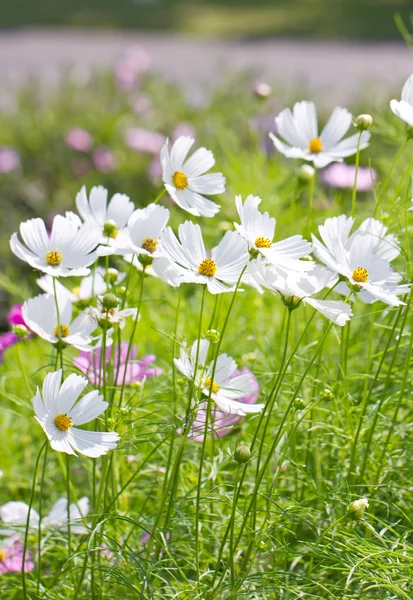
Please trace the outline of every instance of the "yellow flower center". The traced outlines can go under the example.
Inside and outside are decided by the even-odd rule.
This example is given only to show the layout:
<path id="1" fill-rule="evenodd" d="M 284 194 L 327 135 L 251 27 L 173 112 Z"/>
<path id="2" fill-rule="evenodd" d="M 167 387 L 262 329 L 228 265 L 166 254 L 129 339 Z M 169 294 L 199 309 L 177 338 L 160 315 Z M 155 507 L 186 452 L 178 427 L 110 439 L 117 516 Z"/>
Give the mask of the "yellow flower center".
<path id="1" fill-rule="evenodd" d="M 358 267 L 353 271 L 352 276 L 353 280 L 359 283 L 363 283 L 367 282 L 368 278 L 368 270 L 362 267 Z"/>
<path id="2" fill-rule="evenodd" d="M 320 138 L 315 138 L 309 141 L 309 149 L 311 153 L 313 153 L 317 154 L 321 152 L 323 148 L 323 144 Z"/>
<path id="3" fill-rule="evenodd" d="M 148 237 L 144 239 L 142 243 L 142 248 L 146 250 L 150 253 L 153 253 L 157 248 L 157 246 L 158 240 L 154 238 Z"/>
<path id="4" fill-rule="evenodd" d="M 204 382 L 204 386 L 212 390 L 213 393 L 218 393 L 220 389 L 220 387 L 214 380 L 213 382 L 211 378 L 206 378 Z"/>
<path id="5" fill-rule="evenodd" d="M 1 549 L 0 547 L 0 562 L 2 562 L 6 559 L 7 555 L 7 554 L 4 549 Z"/>
<path id="6" fill-rule="evenodd" d="M 64 338 L 68 336 L 70 332 L 70 327 L 66 324 L 60 324 L 60 336 L 59 335 L 59 325 L 57 324 L 56 324 L 53 331 L 55 336 L 58 337 Z"/>
<path id="7" fill-rule="evenodd" d="M 255 241 L 255 244 L 257 248 L 270 248 L 271 246 L 271 241 L 267 238 L 260 236 L 261 237 L 257 237 Z"/>
<path id="8" fill-rule="evenodd" d="M 185 173 L 178 171 L 173 174 L 172 179 L 174 185 L 177 189 L 182 190 L 188 187 L 188 179 Z"/>
<path id="9" fill-rule="evenodd" d="M 214 276 L 217 270 L 217 267 L 215 263 L 212 259 L 208 258 L 207 258 L 202 261 L 198 267 L 198 272 L 202 275 L 209 277 L 210 277 Z"/>
<path id="10" fill-rule="evenodd" d="M 114 220 L 109 220 L 104 223 L 103 230 L 103 232 L 106 237 L 115 238 L 117 237 L 119 232 L 118 229 L 117 225 Z"/>
<path id="11" fill-rule="evenodd" d="M 53 250 L 46 253 L 46 261 L 49 265 L 54 266 L 59 266 L 61 262 L 63 257 L 61 252 L 58 250 Z"/>
<path id="12" fill-rule="evenodd" d="M 54 422 L 55 426 L 61 431 L 65 431 L 69 430 L 72 426 L 72 419 L 66 414 L 59 414 L 55 417 Z"/>

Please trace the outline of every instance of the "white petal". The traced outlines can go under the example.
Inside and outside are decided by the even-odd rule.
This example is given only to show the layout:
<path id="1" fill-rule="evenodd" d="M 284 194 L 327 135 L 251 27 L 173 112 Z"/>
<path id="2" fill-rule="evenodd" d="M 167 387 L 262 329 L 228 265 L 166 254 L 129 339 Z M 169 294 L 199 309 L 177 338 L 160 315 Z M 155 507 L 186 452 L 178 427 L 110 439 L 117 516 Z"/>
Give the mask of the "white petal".
<path id="1" fill-rule="evenodd" d="M 304 298 L 304 302 L 310 305 L 334 323 L 340 326 L 344 326 L 351 318 L 353 313 L 350 305 L 342 301 L 324 300 L 320 300 L 312 298 Z"/>
<path id="2" fill-rule="evenodd" d="M 94 458 L 107 454 L 108 451 L 115 449 L 119 440 L 119 435 L 115 432 L 92 432 L 75 428 L 71 428 L 68 432 L 71 445 L 80 453 L 86 456 Z"/>
<path id="3" fill-rule="evenodd" d="M 106 410 L 108 403 L 103 401 L 103 397 L 96 389 L 83 397 L 70 411 L 69 415 L 72 419 L 73 425 L 81 425 L 89 422 L 96 418 Z"/>

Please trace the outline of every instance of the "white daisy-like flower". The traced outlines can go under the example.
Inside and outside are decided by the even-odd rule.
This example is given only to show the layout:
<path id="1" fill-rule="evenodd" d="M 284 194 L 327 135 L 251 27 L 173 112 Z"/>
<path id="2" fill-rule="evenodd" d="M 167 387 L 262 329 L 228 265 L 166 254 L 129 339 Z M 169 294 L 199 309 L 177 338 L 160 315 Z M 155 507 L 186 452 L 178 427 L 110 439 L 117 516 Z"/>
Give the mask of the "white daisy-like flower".
<path id="1" fill-rule="evenodd" d="M 84 185 L 76 197 L 76 203 L 77 209 L 84 221 L 96 227 L 100 232 L 100 243 L 103 245 L 98 248 L 98 256 L 106 255 L 117 254 L 117 248 L 123 246 L 124 239 L 127 235 L 126 227 L 129 218 L 134 210 L 134 204 L 126 194 L 115 193 L 108 204 L 108 190 L 102 186 L 97 186 L 92 188 L 88 199 L 85 186 Z"/>
<path id="2" fill-rule="evenodd" d="M 110 327 L 117 323 L 120 329 L 124 328 L 126 324 L 126 320 L 129 316 L 135 318 L 137 313 L 137 308 L 120 309 L 117 307 L 108 308 L 103 305 L 103 295 L 98 298 L 98 306 L 89 308 L 87 312 L 95 324 L 95 328 L 97 323 L 103 325 L 107 323 Z"/>
<path id="3" fill-rule="evenodd" d="M 55 282 L 56 290 L 58 297 L 68 297 L 71 302 L 84 301 L 88 300 L 94 297 L 94 296 L 104 294 L 107 288 L 106 283 L 104 279 L 105 271 L 102 267 L 96 267 L 94 275 L 93 273 L 83 278 L 82 279 L 79 285 L 70 290 L 57 280 Z M 48 294 L 54 295 L 54 290 L 53 277 L 49 275 L 45 275 L 35 281 L 42 290 Z"/>
<path id="4" fill-rule="evenodd" d="M 96 389 L 77 401 L 80 395 L 88 384 L 88 380 L 84 377 L 72 373 L 62 384 L 62 369 L 47 375 L 43 384 L 42 393 L 38 390 L 32 401 L 36 419 L 42 427 L 54 450 L 70 454 L 78 453 L 94 458 L 104 455 L 110 450 L 115 449 L 120 436 L 115 432 L 98 432 L 79 429 L 75 426 L 85 424 L 95 419 L 105 411 L 108 405 Z"/>
<path id="5" fill-rule="evenodd" d="M 162 150 L 160 156 L 163 172 L 163 180 L 166 190 L 177 205 L 193 215 L 200 216 L 212 217 L 221 209 L 217 204 L 207 199 L 204 195 L 222 194 L 225 190 L 225 177 L 220 173 L 204 173 L 214 166 L 215 160 L 212 152 L 202 147 L 195 151 L 193 155 L 187 159 L 188 154 L 195 140 L 190 137 L 179 137 L 173 145 L 170 154 L 168 139 Z"/>
<path id="6" fill-rule="evenodd" d="M 295 104 L 292 112 L 289 107 L 280 112 L 275 121 L 278 137 L 272 133 L 268 133 L 277 150 L 289 158 L 298 158 L 313 162 L 316 167 L 321 168 L 333 162 L 342 162 L 343 158 L 354 155 L 357 151 L 359 132 L 347 138 L 342 139 L 349 129 L 352 123 L 353 116 L 347 109 L 339 107 L 335 108 L 321 133 L 319 134 L 316 108 L 313 102 L 302 101 Z M 370 132 L 365 131 L 361 134 L 360 149 L 368 147 Z"/>
<path id="7" fill-rule="evenodd" d="M 310 272 L 285 271 L 265 264 L 263 258 L 259 257 L 249 265 L 249 272 L 256 280 L 259 286 L 266 288 L 280 295 L 286 305 L 291 309 L 297 308 L 301 303 L 309 305 L 338 326 L 344 326 L 351 318 L 353 313 L 350 305 L 342 301 L 316 299 L 312 297 L 325 288 L 330 288 L 337 279 L 337 275 L 329 269 L 321 265 L 315 265 L 314 269 Z"/>
<path id="8" fill-rule="evenodd" d="M 220 243 L 210 253 L 206 250 L 199 225 L 187 221 L 179 226 L 179 242 L 170 227 L 166 227 L 161 237 L 162 254 L 174 263 L 174 268 L 182 277 L 182 281 L 189 283 L 206 284 L 211 295 L 233 290 L 243 270 L 249 259 L 247 242 L 238 233 L 229 231 L 224 236 Z"/>
<path id="9" fill-rule="evenodd" d="M 38 335 L 52 344 L 58 343 L 60 338 L 65 343 L 71 345 L 80 350 L 88 351 L 95 347 L 99 346 L 101 341 L 101 336 L 93 337 L 92 335 L 97 326 L 95 319 L 87 311 L 81 312 L 72 322 L 72 302 L 68 296 L 57 296 L 59 311 L 59 320 L 57 313 L 55 297 L 49 294 L 42 294 L 28 300 L 23 304 L 22 313 L 24 319 L 29 328 Z M 108 338 L 107 343 L 111 344 L 112 340 Z M 59 327 L 58 322 L 60 322 L 60 337 L 59 334 Z"/>
<path id="10" fill-rule="evenodd" d="M 254 393 L 256 388 L 254 382 L 248 373 L 232 376 L 237 369 L 237 363 L 225 353 L 218 356 L 214 376 L 212 380 L 213 368 L 213 361 L 207 364 L 207 356 L 210 342 L 204 339 L 199 342 L 198 362 L 195 385 L 199 386 L 206 397 L 211 393 L 211 398 L 222 412 L 226 414 L 232 414 L 244 416 L 250 413 L 258 413 L 264 408 L 264 404 L 246 404 L 236 400 Z M 185 345 L 180 348 L 180 357 L 173 360 L 176 367 L 190 382 L 194 379 L 198 342 L 194 342 L 189 351 Z"/>
<path id="11" fill-rule="evenodd" d="M 29 507 L 25 502 L 19 501 L 11 501 L 0 507 L 0 518 L 5 525 L 15 528 L 26 526 Z M 60 498 L 52 507 L 50 513 L 43 517 L 41 525 L 45 529 L 57 529 L 62 531 L 66 531 L 68 522 L 67 498 Z M 70 504 L 69 511 L 69 517 L 71 533 L 83 535 L 87 533 L 87 528 L 80 522 L 87 517 L 89 510 L 89 501 L 87 497 L 81 497 L 77 503 Z M 40 517 L 36 510 L 33 507 L 30 512 L 30 520 L 29 524 L 31 528 L 37 529 Z M 7 530 L 7 533 L 15 533 L 15 530 Z"/>
<path id="12" fill-rule="evenodd" d="M 387 234 L 387 229 L 373 220 L 369 220 L 363 223 L 363 229 L 359 228 L 353 235 L 349 235 L 354 220 L 343 215 L 327 219 L 324 224 L 319 226 L 319 232 L 324 244 L 313 235 L 313 253 L 337 275 L 336 280 L 341 276 L 362 301 L 370 303 L 379 300 L 395 307 L 404 303 L 397 296 L 407 293 L 410 285 L 396 285 L 400 280 L 400 276 L 394 272 L 388 261 L 398 255 L 400 251 L 395 237 Z M 335 289 L 341 293 L 349 292 L 340 282 Z"/>
<path id="13" fill-rule="evenodd" d="M 262 213 L 257 209 L 261 201 L 260 197 L 249 195 L 243 205 L 241 196 L 236 196 L 236 205 L 241 224 L 233 223 L 240 235 L 246 239 L 250 248 L 261 254 L 272 264 L 279 267 L 299 271 L 307 271 L 312 269 L 314 265 L 311 261 L 300 261 L 299 259 L 311 253 L 311 244 L 304 239 L 301 235 L 295 235 L 278 242 L 273 243 L 276 224 L 275 218 L 271 218 L 268 212 Z"/>
<path id="14" fill-rule="evenodd" d="M 82 276 L 88 275 L 90 271 L 87 267 L 94 263 L 97 257 L 95 250 L 99 242 L 100 234 L 95 227 L 87 223 L 81 226 L 75 220 L 60 215 L 56 215 L 53 222 L 50 238 L 47 232 L 45 223 L 41 218 L 35 218 L 20 224 L 20 235 L 24 243 L 19 238 L 17 233 L 13 234 L 10 240 L 10 246 L 13 253 L 19 258 L 35 268 L 55 277 Z"/>
<path id="15" fill-rule="evenodd" d="M 390 106 L 393 113 L 413 128 L 413 75 L 411 75 L 404 84 L 401 95 L 401 100 L 399 101 L 392 99 L 390 102 Z"/>
<path id="16" fill-rule="evenodd" d="M 118 249 L 118 254 L 122 254 L 127 262 L 132 262 L 132 259 L 138 256 L 143 256 L 153 258 L 159 255 L 159 249 L 160 237 L 169 219 L 170 211 L 165 207 L 155 204 L 150 204 L 145 208 L 134 211 L 128 222 L 127 230 L 128 236 L 124 238 L 124 247 Z"/>

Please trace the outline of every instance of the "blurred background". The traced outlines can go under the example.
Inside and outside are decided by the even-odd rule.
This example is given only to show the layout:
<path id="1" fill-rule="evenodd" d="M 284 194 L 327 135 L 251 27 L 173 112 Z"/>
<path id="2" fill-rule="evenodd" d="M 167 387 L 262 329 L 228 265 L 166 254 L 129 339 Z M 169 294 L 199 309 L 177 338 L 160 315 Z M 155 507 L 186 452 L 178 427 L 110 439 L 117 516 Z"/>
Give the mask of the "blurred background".
<path id="1" fill-rule="evenodd" d="M 374 113 L 376 135 L 382 133 L 390 155 L 399 139 L 401 125 L 388 117 L 388 99 L 399 96 L 402 84 L 413 70 L 413 61 L 409 46 L 412 40 L 411 0 L 70 0 L 2 0 L 0 23 L 0 243 L 0 327 L 6 327 L 5 318 L 10 300 L 18 301 L 30 294 L 30 280 L 18 277 L 24 266 L 11 256 L 7 240 L 22 220 L 38 216 L 50 221 L 55 213 L 74 208 L 75 195 L 81 186 L 105 185 L 111 194 L 117 191 L 129 194 L 137 206 L 146 204 L 156 196 L 162 181 L 158 154 L 167 137 L 172 140 L 181 135 L 192 135 L 216 154 L 218 169 L 226 174 L 229 185 L 223 201 L 223 217 L 231 221 L 234 193 L 257 193 L 277 208 L 281 190 L 287 199 L 297 189 L 291 179 L 291 164 L 275 154 L 267 133 L 274 130 L 274 115 L 298 99 L 312 99 L 318 103 L 323 121 L 338 103 L 356 112 Z M 345 202 L 349 181 L 320 177 L 317 201 L 328 211 L 333 202 Z M 379 159 L 371 165 L 379 173 L 386 154 L 382 147 Z M 360 193 L 371 193 L 371 182 Z M 368 154 L 375 161 L 374 147 Z"/>

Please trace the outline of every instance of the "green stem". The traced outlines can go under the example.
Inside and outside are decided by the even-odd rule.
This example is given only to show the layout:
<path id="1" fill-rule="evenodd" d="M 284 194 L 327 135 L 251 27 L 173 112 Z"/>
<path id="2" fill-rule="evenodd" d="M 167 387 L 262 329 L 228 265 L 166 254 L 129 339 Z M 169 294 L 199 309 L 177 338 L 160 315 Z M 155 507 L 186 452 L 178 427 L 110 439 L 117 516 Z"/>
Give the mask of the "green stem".
<path id="1" fill-rule="evenodd" d="M 56 278 L 52 276 L 55 302 L 57 318 L 57 327 L 58 335 L 57 333 L 58 341 L 58 350 L 60 357 L 60 361 L 62 372 L 63 377 L 63 360 L 62 341 L 61 320 L 60 315 L 60 311 L 58 301 L 56 285 Z"/>
<path id="2" fill-rule="evenodd" d="M 28 598 L 27 594 L 26 579 L 25 566 L 27 550 L 27 545 L 29 533 L 30 525 L 30 519 L 31 513 L 34 497 L 36 482 L 37 472 L 42 452 L 45 448 L 49 440 L 45 440 L 37 456 L 35 463 L 30 497 L 27 516 L 23 550 L 22 563 L 22 582 L 23 594 L 24 600 Z"/>
<path id="3" fill-rule="evenodd" d="M 153 204 L 157 204 L 161 198 L 165 195 L 166 191 L 167 191 L 166 188 L 163 188 L 159 194 L 157 196 L 153 202 Z"/>
<path id="4" fill-rule="evenodd" d="M 387 189 L 390 179 L 395 167 L 396 166 L 409 139 L 410 138 L 406 138 L 400 147 L 395 157 L 389 172 L 383 184 L 383 186 L 380 192 L 373 217 L 377 217 L 382 201 L 384 195 Z"/>
<path id="5" fill-rule="evenodd" d="M 351 211 L 351 215 L 354 219 L 355 213 L 356 200 L 357 190 L 357 181 L 359 168 L 360 150 L 361 139 L 363 131 L 360 131 L 358 138 L 357 148 L 355 162 L 355 175 L 354 179 L 352 195 Z"/>
<path id="6" fill-rule="evenodd" d="M 310 180 L 308 184 L 308 197 L 307 220 L 307 225 L 306 227 L 307 235 L 310 235 L 312 217 L 313 205 L 314 188 L 315 182 L 315 176 L 310 179 Z"/>
<path id="7" fill-rule="evenodd" d="M 37 557 L 36 571 L 37 575 L 37 587 L 36 592 L 39 596 L 40 583 L 41 565 L 41 543 L 42 539 L 41 530 L 42 519 L 43 501 L 43 494 L 45 474 L 46 467 L 47 461 L 48 445 L 46 445 L 45 448 L 44 458 L 41 477 L 39 496 L 39 506 L 38 513 L 39 511 L 38 532 Z"/>

